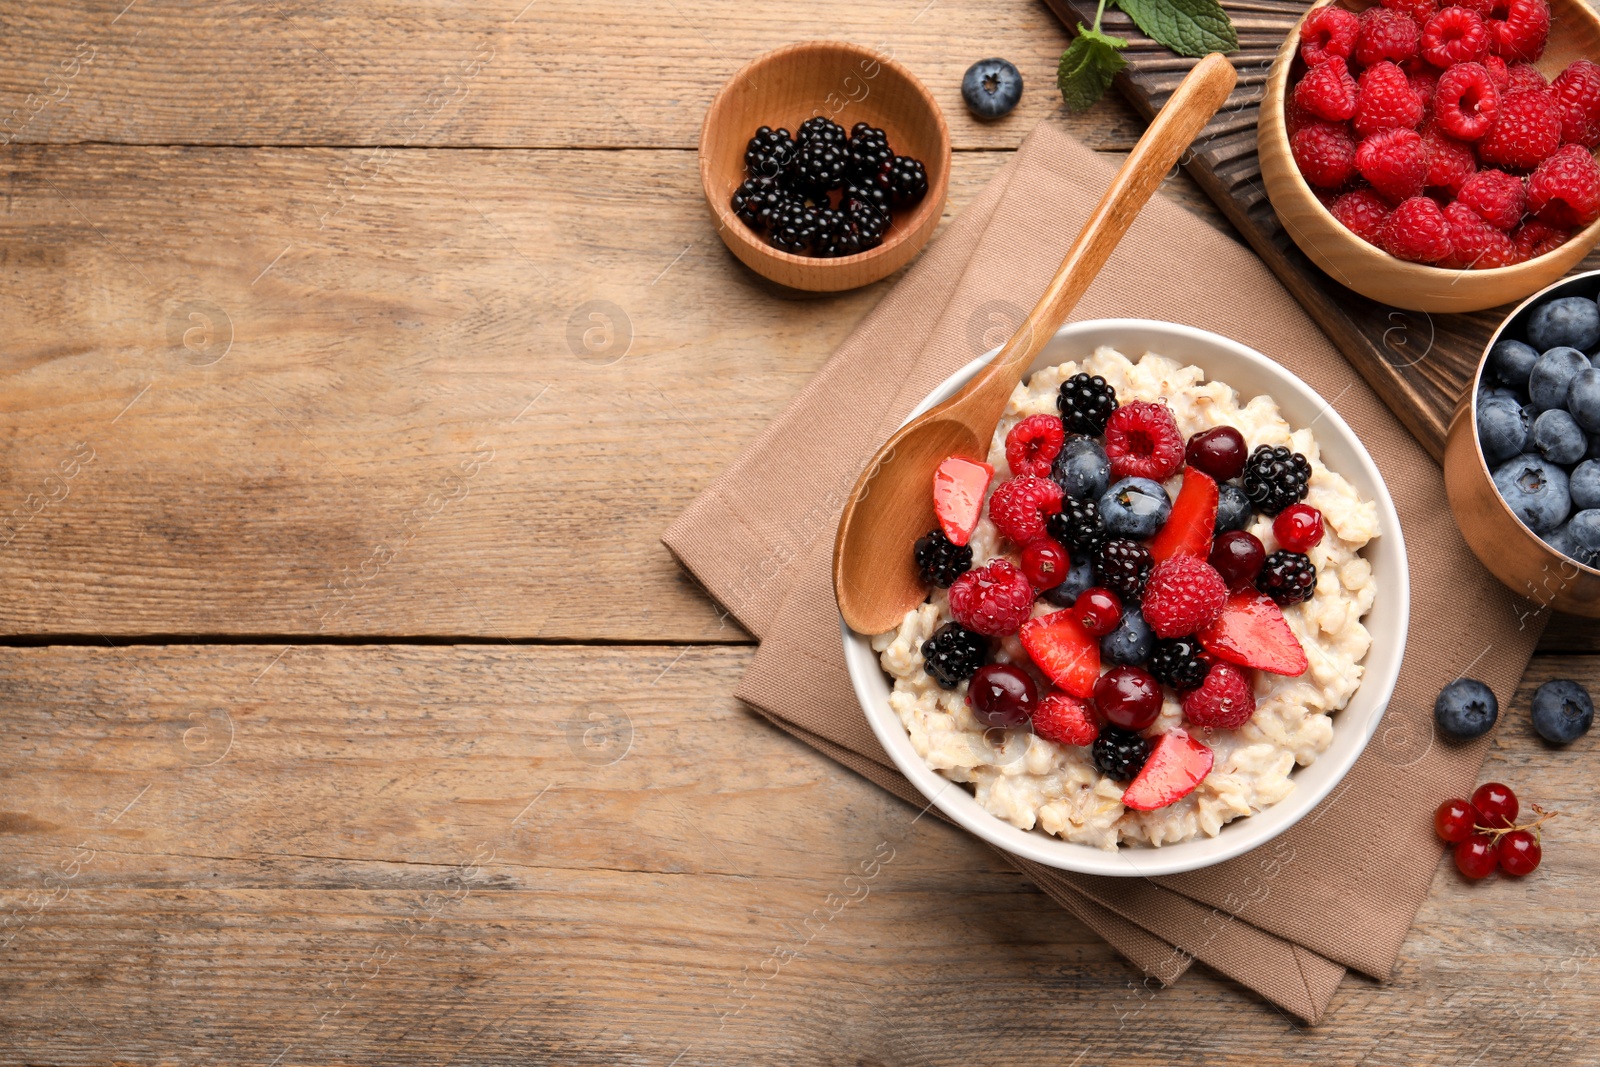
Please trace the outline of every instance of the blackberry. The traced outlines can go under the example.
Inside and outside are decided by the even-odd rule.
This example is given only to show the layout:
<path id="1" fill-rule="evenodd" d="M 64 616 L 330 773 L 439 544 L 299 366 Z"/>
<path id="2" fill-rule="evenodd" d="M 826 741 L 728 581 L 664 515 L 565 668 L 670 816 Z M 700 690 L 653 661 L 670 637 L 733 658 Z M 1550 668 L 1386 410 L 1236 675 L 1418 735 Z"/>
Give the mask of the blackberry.
<path id="1" fill-rule="evenodd" d="M 1051 537 L 1070 549 L 1081 553 L 1094 554 L 1107 535 L 1097 504 L 1092 500 L 1082 500 L 1068 497 L 1063 499 L 1061 512 L 1046 516 L 1046 528 Z"/>
<path id="2" fill-rule="evenodd" d="M 1289 606 L 1310 599 L 1314 592 L 1317 578 L 1315 566 L 1306 554 L 1284 550 L 1277 550 L 1268 555 L 1256 579 L 1257 588 L 1268 595 L 1281 606 Z"/>
<path id="3" fill-rule="evenodd" d="M 1244 474 L 1244 490 L 1258 511 L 1274 516 L 1306 497 L 1311 469 L 1304 456 L 1285 447 L 1261 445 L 1253 451 L 1247 462 Z"/>
<path id="4" fill-rule="evenodd" d="M 940 529 L 936 528 L 916 541 L 914 547 L 914 557 L 923 581 L 927 585 L 947 588 L 962 574 L 971 568 L 973 557 L 972 546 L 955 546 Z"/>
<path id="5" fill-rule="evenodd" d="M 820 223 L 818 212 L 797 199 L 790 198 L 783 202 L 774 216 L 768 236 L 769 243 L 782 251 L 803 255 L 810 253 L 820 235 Z"/>
<path id="6" fill-rule="evenodd" d="M 944 688 L 951 690 L 970 677 L 988 661 L 988 642 L 983 636 L 952 622 L 941 626 L 921 647 L 925 670 Z"/>
<path id="7" fill-rule="evenodd" d="M 803 146 L 811 141 L 818 140 L 844 147 L 848 141 L 848 136 L 842 126 L 823 116 L 814 116 L 800 125 L 795 139 L 798 146 Z"/>
<path id="8" fill-rule="evenodd" d="M 1115 392 L 1102 376 L 1077 373 L 1061 384 L 1057 399 L 1057 407 L 1067 432 L 1098 436 L 1103 435 L 1110 416 L 1120 407 Z"/>
<path id="9" fill-rule="evenodd" d="M 853 176 L 871 178 L 880 172 L 885 164 L 895 157 L 889 146 L 885 132 L 859 121 L 852 129 L 848 144 L 848 152 L 850 159 L 850 171 Z"/>
<path id="10" fill-rule="evenodd" d="M 1157 680 L 1179 691 L 1197 688 L 1203 683 L 1209 671 L 1209 665 L 1199 657 L 1201 646 L 1194 638 L 1175 638 L 1171 639 L 1157 639 L 1146 668 Z"/>
<path id="11" fill-rule="evenodd" d="M 786 197 L 774 179 L 764 178 L 750 178 L 743 182 L 733 194 L 730 205 L 735 214 L 749 227 L 763 233 L 771 224 Z"/>
<path id="12" fill-rule="evenodd" d="M 1095 572 L 1100 584 L 1110 589 L 1125 601 L 1137 601 L 1153 566 L 1153 559 L 1149 550 L 1138 542 L 1121 538 L 1110 538 L 1101 543 L 1095 556 Z"/>
<path id="13" fill-rule="evenodd" d="M 851 200 L 871 203 L 887 220 L 891 210 L 890 196 L 887 191 L 870 178 L 855 177 L 847 181 L 841 192 L 841 206 L 847 205 Z"/>
<path id="14" fill-rule="evenodd" d="M 1110 778 L 1122 782 L 1132 781 L 1143 767 L 1150 753 L 1150 743 L 1137 733 L 1106 725 L 1092 745 L 1092 754 L 1096 767 Z"/>
<path id="15" fill-rule="evenodd" d="M 829 191 L 841 187 L 844 183 L 849 165 L 849 156 L 843 146 L 814 138 L 802 145 L 788 164 L 786 175 L 791 187 L 820 199 Z"/>
<path id="16" fill-rule="evenodd" d="M 773 129 L 763 124 L 748 143 L 744 158 L 747 173 L 752 177 L 778 179 L 795 153 L 797 146 L 789 131 L 785 128 Z"/>
<path id="17" fill-rule="evenodd" d="M 920 200 L 928 192 L 928 182 L 924 164 L 919 160 L 905 156 L 895 156 L 883 164 L 876 177 L 876 181 L 889 195 L 892 205 L 897 207 L 911 204 Z"/>
<path id="18" fill-rule="evenodd" d="M 845 201 L 840 209 L 826 213 L 823 234 L 818 246 L 818 255 L 826 257 L 848 256 L 874 248 L 881 244 L 887 227 L 887 219 L 872 204 L 859 201 Z"/>

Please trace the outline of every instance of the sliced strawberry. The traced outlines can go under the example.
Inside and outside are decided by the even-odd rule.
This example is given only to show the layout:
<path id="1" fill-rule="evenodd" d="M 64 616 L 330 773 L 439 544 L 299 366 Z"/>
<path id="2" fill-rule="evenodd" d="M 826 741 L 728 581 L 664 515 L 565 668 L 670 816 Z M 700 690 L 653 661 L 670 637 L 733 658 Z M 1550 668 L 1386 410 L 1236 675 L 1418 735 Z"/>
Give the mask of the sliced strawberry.
<path id="1" fill-rule="evenodd" d="M 935 512 L 945 536 L 956 546 L 965 546 L 980 517 L 985 494 L 995 469 L 987 463 L 953 455 L 942 462 L 934 473 L 933 490 Z"/>
<path id="2" fill-rule="evenodd" d="M 1085 630 L 1069 609 L 1033 618 L 1022 626 L 1020 633 L 1021 642 L 1033 661 L 1050 680 L 1073 696 L 1086 699 L 1091 697 L 1100 672 L 1100 642 Z"/>
<path id="3" fill-rule="evenodd" d="M 1268 595 L 1252 590 L 1246 590 L 1231 595 L 1218 618 L 1197 633 L 1202 646 L 1218 659 L 1282 675 L 1298 676 L 1309 667 L 1305 652 L 1284 618 L 1277 604 Z"/>
<path id="4" fill-rule="evenodd" d="M 1159 737 L 1141 771 L 1125 791 L 1122 800 L 1124 805 L 1135 810 L 1150 811 L 1167 806 L 1192 792 L 1212 769 L 1214 758 L 1210 748 L 1181 729 L 1175 728 Z"/>
<path id="5" fill-rule="evenodd" d="M 1209 555 L 1213 537 L 1219 498 L 1219 492 L 1215 479 L 1191 466 L 1185 468 L 1181 488 L 1166 523 L 1149 544 L 1155 564 L 1178 555 L 1197 556 L 1203 560 Z"/>

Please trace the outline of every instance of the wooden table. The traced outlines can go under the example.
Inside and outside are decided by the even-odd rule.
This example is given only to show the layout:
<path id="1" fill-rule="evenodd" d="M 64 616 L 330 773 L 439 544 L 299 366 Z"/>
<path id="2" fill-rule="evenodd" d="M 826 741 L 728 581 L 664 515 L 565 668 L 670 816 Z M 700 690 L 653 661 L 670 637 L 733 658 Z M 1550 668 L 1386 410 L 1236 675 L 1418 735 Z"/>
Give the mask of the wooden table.
<path id="1" fill-rule="evenodd" d="M 419 4 L 16 0 L 0 37 L 0 129 L 4 159 L 0 603 L 0 1062 L 9 1063 L 1166 1064 L 1572 1062 L 1591 1055 L 1596 940 L 1589 922 L 1600 857 L 1589 740 L 1564 753 L 1539 746 L 1525 724 L 1532 686 L 1563 673 L 1600 684 L 1593 627 L 1557 620 L 1500 735 L 1490 771 L 1563 812 L 1536 877 L 1467 887 L 1444 865 L 1390 984 L 1348 979 L 1326 1024 L 1310 1031 L 1201 967 L 1167 991 L 1146 990 L 1110 949 L 966 836 L 916 812 L 760 722 L 730 697 L 752 642 L 682 574 L 656 539 L 667 523 L 782 408 L 890 283 L 829 298 L 780 291 L 738 266 L 707 225 L 693 151 L 701 111 L 723 79 L 753 54 L 823 34 L 884 46 L 924 79 L 945 106 L 957 147 L 950 213 L 966 204 L 1038 119 L 1054 115 L 1103 152 L 1125 151 L 1140 125 L 1117 101 L 1063 117 L 1052 79 L 1064 32 L 1031 0 L 828 0 L 810 5 L 549 0 Z M 1030 88 L 1016 116 L 989 127 L 967 119 L 956 86 L 969 61 L 997 53 L 1018 62 Z M 843 880 L 872 856 L 889 857 L 862 897 Z M 1193 186 L 1176 178 L 1167 192 L 1216 220 Z"/>

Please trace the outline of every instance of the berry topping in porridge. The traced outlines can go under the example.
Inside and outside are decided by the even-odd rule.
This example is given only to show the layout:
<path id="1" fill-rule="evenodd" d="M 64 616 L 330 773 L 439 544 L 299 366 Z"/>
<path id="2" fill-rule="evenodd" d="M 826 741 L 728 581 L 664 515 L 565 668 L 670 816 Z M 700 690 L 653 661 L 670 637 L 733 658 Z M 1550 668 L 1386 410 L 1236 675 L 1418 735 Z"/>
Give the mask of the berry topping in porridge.
<path id="1" fill-rule="evenodd" d="M 897 628 L 872 640 L 894 685 L 890 700 L 919 755 L 944 776 L 971 786 L 981 806 L 1014 825 L 1105 848 L 1164 845 L 1219 832 L 1224 824 L 1277 804 L 1294 789 L 1293 769 L 1310 763 L 1332 743 L 1333 718 L 1358 688 L 1371 639 L 1361 621 L 1376 595 L 1371 567 L 1359 552 L 1377 533 L 1376 507 L 1322 462 L 1313 433 L 1288 426 L 1270 397 L 1241 398 L 1223 382 L 1205 382 L 1203 372 L 1151 353 L 1136 361 L 1104 347 L 1085 359 L 1045 369 L 1015 389 L 986 457 L 952 456 L 941 465 L 932 486 L 939 526 L 909 546 L 930 595 Z"/>

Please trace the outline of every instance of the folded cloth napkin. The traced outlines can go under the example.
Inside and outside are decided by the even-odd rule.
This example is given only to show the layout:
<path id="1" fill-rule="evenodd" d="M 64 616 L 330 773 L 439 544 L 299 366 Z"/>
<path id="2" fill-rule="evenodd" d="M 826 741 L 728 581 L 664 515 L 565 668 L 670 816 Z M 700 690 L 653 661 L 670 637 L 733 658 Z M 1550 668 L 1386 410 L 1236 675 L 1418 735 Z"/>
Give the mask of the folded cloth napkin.
<path id="1" fill-rule="evenodd" d="M 1211 329 L 1265 352 L 1308 382 L 1355 428 L 1376 461 L 1397 504 L 1411 562 L 1412 620 L 1401 680 L 1378 734 L 1341 786 L 1302 822 L 1267 846 L 1205 870 L 1148 880 L 1082 876 L 1005 857 L 1157 983 L 1173 982 L 1196 958 L 1310 1023 L 1323 1016 L 1347 967 L 1382 980 L 1389 973 L 1441 856 L 1429 815 L 1442 798 L 1467 793 L 1474 783 L 1489 741 L 1457 744 L 1435 735 L 1431 708 L 1441 685 L 1470 672 L 1507 704 L 1529 660 L 1544 617 L 1496 582 L 1472 556 L 1451 519 L 1437 466 L 1251 252 L 1159 195 L 1149 204 L 1077 308 L 1074 319 L 1141 316 Z M 673 524 L 662 539 L 715 598 L 762 642 L 736 694 L 787 731 L 920 808 L 926 802 L 893 767 L 867 725 L 844 670 L 829 564 L 837 516 L 861 468 L 914 405 L 945 377 L 999 342 L 1044 287 L 1113 175 L 1112 164 L 1048 121 L 1032 132 L 1013 159 L 862 322 L 778 419 Z"/>

